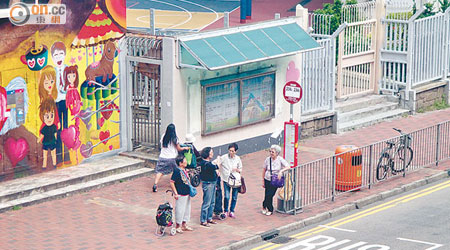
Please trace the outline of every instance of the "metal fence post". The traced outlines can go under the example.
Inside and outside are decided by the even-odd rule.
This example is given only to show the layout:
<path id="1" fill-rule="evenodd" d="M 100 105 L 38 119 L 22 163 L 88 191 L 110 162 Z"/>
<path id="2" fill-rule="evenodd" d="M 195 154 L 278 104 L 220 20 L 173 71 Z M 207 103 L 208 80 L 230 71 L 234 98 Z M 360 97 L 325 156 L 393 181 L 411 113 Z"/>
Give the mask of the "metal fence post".
<path id="1" fill-rule="evenodd" d="M 439 156 L 440 142 L 439 144 L 440 138 L 440 128 L 441 124 L 438 124 L 437 126 L 437 130 L 436 147 L 436 166 L 438 166 L 439 162 Z"/>
<path id="2" fill-rule="evenodd" d="M 152 7 L 150 10 L 150 33 L 151 35 L 155 35 L 156 34 L 155 19 L 156 18 L 155 15 L 155 11 Z"/>
<path id="3" fill-rule="evenodd" d="M 294 205 L 294 215 L 296 215 L 296 212 L 298 208 L 297 205 L 297 185 L 298 181 L 297 174 L 297 168 L 296 166 L 293 170 L 293 182 L 292 186 L 293 192 L 292 197 Z"/>
<path id="4" fill-rule="evenodd" d="M 402 134 L 403 146 L 403 177 L 407 176 L 406 175 L 406 155 L 407 147 L 406 142 L 408 134 L 404 134 L 403 136 Z"/>
<path id="5" fill-rule="evenodd" d="M 368 173 L 369 177 L 369 183 L 368 188 L 371 189 L 371 185 L 372 181 L 371 183 L 372 175 L 372 166 L 373 150 L 373 144 L 371 144 L 369 148 L 369 175 Z"/>
<path id="6" fill-rule="evenodd" d="M 333 159 L 333 165 L 332 182 L 332 201 L 336 200 L 335 199 L 335 192 L 336 192 L 335 188 L 336 166 L 336 157 L 334 154 Z"/>

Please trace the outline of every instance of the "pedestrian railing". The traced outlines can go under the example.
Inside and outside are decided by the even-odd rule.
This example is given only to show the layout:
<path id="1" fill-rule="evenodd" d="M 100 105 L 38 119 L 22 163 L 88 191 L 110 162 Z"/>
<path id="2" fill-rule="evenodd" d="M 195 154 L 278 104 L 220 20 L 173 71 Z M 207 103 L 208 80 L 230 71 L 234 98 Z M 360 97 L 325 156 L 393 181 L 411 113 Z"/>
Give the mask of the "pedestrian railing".
<path id="1" fill-rule="evenodd" d="M 374 143 L 363 147 L 356 148 L 328 157 L 300 165 L 285 172 L 285 178 L 287 185 L 279 191 L 279 198 L 283 203 L 284 212 L 294 213 L 309 205 L 326 200 L 334 200 L 345 193 L 381 184 L 388 179 L 400 176 L 404 177 L 409 173 L 425 167 L 433 165 L 437 166 L 440 161 L 450 158 L 450 120 L 429 127 Z"/>

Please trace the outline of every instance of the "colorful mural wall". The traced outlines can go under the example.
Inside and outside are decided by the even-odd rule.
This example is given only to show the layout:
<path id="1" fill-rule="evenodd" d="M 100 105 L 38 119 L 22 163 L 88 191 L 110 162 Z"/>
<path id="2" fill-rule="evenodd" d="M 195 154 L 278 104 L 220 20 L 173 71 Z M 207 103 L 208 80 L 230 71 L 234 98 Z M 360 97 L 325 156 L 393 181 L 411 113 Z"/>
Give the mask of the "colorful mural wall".
<path id="1" fill-rule="evenodd" d="M 0 32 L 1 36 L 0 49 L 0 181 L 64 167 L 73 166 L 94 155 L 120 148 L 119 132 L 119 107 L 120 87 L 118 67 L 118 42 L 125 32 L 125 0 L 93 0 L 63 1 L 67 8 L 66 25 L 34 25 L 14 26 L 6 19 L 0 19 Z"/>

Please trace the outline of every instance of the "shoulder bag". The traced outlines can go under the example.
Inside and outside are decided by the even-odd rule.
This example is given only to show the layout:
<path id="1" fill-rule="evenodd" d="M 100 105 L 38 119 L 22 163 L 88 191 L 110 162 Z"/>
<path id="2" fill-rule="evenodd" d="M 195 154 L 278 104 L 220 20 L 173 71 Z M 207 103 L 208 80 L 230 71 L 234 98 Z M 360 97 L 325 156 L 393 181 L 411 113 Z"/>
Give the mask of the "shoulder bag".
<path id="1" fill-rule="evenodd" d="M 272 161 L 270 156 L 270 169 L 271 179 L 271 183 L 274 187 L 279 188 L 284 186 L 284 176 L 283 176 L 280 178 L 279 179 L 277 175 L 273 175 L 272 172 Z"/>
<path id="2" fill-rule="evenodd" d="M 246 192 L 246 187 L 245 183 L 244 178 L 241 174 L 241 185 L 239 190 L 238 193 L 243 194 L 247 193 Z"/>
<path id="3" fill-rule="evenodd" d="M 181 170 L 187 179 L 188 180 L 188 184 L 187 184 L 189 187 L 189 195 L 190 197 L 194 197 L 196 196 L 197 192 L 196 188 L 191 185 L 189 181 L 189 179 L 186 174 L 184 170 Z"/>
<path id="4" fill-rule="evenodd" d="M 241 175 L 238 173 L 236 172 L 232 173 L 234 172 L 230 173 L 229 178 L 228 177 L 227 183 L 230 187 L 234 188 L 238 188 L 241 187 L 242 183 L 241 182 Z"/>

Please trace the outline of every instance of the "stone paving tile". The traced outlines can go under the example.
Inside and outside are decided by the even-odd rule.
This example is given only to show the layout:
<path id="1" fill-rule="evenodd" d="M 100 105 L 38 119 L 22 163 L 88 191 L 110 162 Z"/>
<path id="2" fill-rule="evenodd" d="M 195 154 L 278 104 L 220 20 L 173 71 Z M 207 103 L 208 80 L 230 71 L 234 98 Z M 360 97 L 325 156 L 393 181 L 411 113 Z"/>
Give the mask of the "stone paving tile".
<path id="1" fill-rule="evenodd" d="M 156 237 L 154 233 L 156 228 L 155 213 L 157 206 L 168 199 L 174 205 L 174 199 L 164 195 L 164 190 L 169 189 L 169 176 L 164 176 L 161 180 L 158 193 L 152 193 L 153 176 L 140 178 L 58 200 L 51 201 L 14 211 L 10 211 L 0 214 L 0 227 L 3 231 L 0 235 L 1 249 L 84 249 L 182 249 L 189 245 L 199 249 L 214 249 L 268 230 L 301 220 L 332 209 L 364 197 L 407 184 L 450 168 L 450 161 L 441 162 L 439 167 L 430 167 L 410 173 L 406 178 L 396 177 L 374 186 L 370 189 L 364 188 L 360 191 L 342 194 L 333 201 L 327 200 L 305 207 L 303 212 L 294 216 L 276 213 L 270 217 L 261 214 L 260 210 L 263 194 L 261 175 L 263 160 L 269 154 L 265 151 L 261 151 L 242 156 L 244 167 L 243 175 L 247 184 L 247 193 L 239 196 L 236 209 L 236 219 L 228 218 L 209 228 L 199 226 L 199 218 L 202 195 L 201 191 L 192 201 L 191 224 L 195 231 L 173 236 Z M 336 146 L 344 144 L 353 144 L 361 146 L 398 135 L 390 128 L 397 127 L 409 132 L 447 120 L 450 116 L 450 110 L 444 110 L 408 117 L 337 135 L 330 135 L 303 140 L 300 145 L 310 148 L 317 148 L 333 152 Z M 300 162 L 305 162 L 326 156 L 316 154 L 310 152 L 299 152 Z"/>

